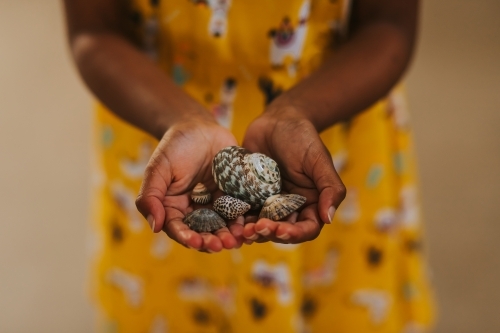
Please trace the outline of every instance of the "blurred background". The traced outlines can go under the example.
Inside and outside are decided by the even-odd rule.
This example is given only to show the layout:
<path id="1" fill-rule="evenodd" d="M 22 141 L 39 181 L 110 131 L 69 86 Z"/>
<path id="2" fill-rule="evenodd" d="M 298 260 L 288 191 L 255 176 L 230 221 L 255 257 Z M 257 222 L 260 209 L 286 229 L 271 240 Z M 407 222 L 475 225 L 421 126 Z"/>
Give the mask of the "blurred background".
<path id="1" fill-rule="evenodd" d="M 65 42 L 61 0 L 0 0 L 0 332 L 91 332 L 92 313 L 87 294 L 88 259 L 87 252 L 90 188 L 90 149 L 91 99 L 80 81 L 70 60 Z M 420 170 L 430 261 L 439 304 L 438 322 L 435 333 L 500 332 L 500 18 L 500 0 L 425 0 L 423 4 L 420 38 L 415 58 L 407 78 Z"/>

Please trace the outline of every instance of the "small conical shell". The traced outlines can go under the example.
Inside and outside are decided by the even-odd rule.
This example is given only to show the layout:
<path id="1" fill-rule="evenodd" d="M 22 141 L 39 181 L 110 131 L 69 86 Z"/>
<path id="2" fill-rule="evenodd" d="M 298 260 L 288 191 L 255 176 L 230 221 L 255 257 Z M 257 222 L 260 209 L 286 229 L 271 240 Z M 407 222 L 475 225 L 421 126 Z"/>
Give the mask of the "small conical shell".
<path id="1" fill-rule="evenodd" d="M 211 200 L 211 194 L 203 183 L 198 183 L 193 190 L 191 194 L 191 199 L 192 197 L 193 202 L 200 204 L 208 204 Z"/>
<path id="2" fill-rule="evenodd" d="M 214 201 L 213 205 L 213 209 L 220 215 L 225 218 L 229 220 L 235 219 L 249 211 L 251 207 L 249 204 L 242 201 L 238 199 L 226 195 L 221 197 Z"/>
<path id="3" fill-rule="evenodd" d="M 213 232 L 218 230 L 226 226 L 225 222 L 217 213 L 209 209 L 203 208 L 194 211 L 186 215 L 183 221 L 191 230 L 201 233 L 206 232 Z"/>
<path id="4" fill-rule="evenodd" d="M 306 198 L 302 196 L 295 194 L 291 194 L 283 195 L 279 194 L 270 197 L 266 200 L 262 209 L 259 215 L 259 218 L 267 218 L 276 221 L 281 220 L 295 211 L 299 208 L 306 202 Z"/>

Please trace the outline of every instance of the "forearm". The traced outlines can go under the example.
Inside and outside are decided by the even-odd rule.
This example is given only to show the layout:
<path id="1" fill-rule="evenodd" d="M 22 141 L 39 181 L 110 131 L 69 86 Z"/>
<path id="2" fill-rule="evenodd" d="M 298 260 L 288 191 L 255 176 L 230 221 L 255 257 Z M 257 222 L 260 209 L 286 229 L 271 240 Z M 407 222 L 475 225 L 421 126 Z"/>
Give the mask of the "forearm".
<path id="1" fill-rule="evenodd" d="M 294 107 L 306 116 L 314 125 L 318 131 L 322 131 L 339 121 L 347 119 L 362 111 L 387 94 L 402 75 L 409 62 L 413 46 L 413 38 L 393 24 L 382 22 L 373 22 L 358 30 L 347 43 L 323 63 L 320 68 L 298 84 L 275 100 L 272 104 L 270 109 L 279 112 L 285 105 Z"/>
<path id="2" fill-rule="evenodd" d="M 160 139 L 168 128 L 177 122 L 195 117 L 213 121 L 213 117 L 185 92 L 174 84 L 158 67 L 124 38 L 117 34 L 110 32 L 100 32 L 86 33 L 76 33 L 71 39 L 71 47 L 74 58 L 82 77 L 95 96 L 119 117 Z"/>

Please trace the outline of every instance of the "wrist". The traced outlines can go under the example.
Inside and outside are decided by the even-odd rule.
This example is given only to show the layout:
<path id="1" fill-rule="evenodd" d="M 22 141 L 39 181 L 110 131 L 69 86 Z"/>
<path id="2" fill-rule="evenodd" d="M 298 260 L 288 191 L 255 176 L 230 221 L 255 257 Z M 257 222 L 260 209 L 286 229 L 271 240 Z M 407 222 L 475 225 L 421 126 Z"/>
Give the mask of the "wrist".
<path id="1" fill-rule="evenodd" d="M 269 106 L 263 114 L 257 119 L 255 123 L 259 129 L 259 135 L 263 137 L 268 142 L 283 141 L 284 138 L 290 138 L 290 135 L 308 133 L 318 133 L 316 129 L 312 123 L 300 109 L 295 106 L 287 105 L 279 105 L 275 104 Z"/>
<path id="2" fill-rule="evenodd" d="M 274 126 L 279 123 L 287 122 L 300 123 L 306 123 L 310 124 L 314 126 L 307 112 L 305 107 L 302 107 L 296 104 L 289 103 L 285 103 L 282 101 L 270 104 L 263 115 L 263 116 L 268 118 L 270 122 L 270 125 Z"/>
<path id="3" fill-rule="evenodd" d="M 310 101 L 305 98 L 294 98 L 287 92 L 286 92 L 271 103 L 266 111 L 274 116 L 278 116 L 284 118 L 306 121 L 312 124 L 318 133 L 331 125 L 332 124 L 325 124 L 321 116 L 322 112 L 318 106 L 314 101 Z"/>

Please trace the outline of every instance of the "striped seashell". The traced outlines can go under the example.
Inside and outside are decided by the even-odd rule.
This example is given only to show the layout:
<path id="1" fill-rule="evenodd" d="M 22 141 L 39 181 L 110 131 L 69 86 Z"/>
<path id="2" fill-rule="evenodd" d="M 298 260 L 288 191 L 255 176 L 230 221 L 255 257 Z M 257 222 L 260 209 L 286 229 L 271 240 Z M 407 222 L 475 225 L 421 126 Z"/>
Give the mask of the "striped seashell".
<path id="1" fill-rule="evenodd" d="M 286 217 L 299 208 L 306 202 L 306 198 L 300 195 L 294 194 L 288 194 L 284 195 L 278 194 L 280 195 L 274 195 L 270 197 L 266 200 L 262 209 L 259 215 L 259 218 L 267 218 L 276 221 L 280 220 Z"/>
<path id="2" fill-rule="evenodd" d="M 250 204 L 252 209 L 260 208 L 264 203 L 267 198 L 281 191 L 281 180 L 279 168 L 276 162 L 263 154 L 257 153 L 253 153 L 243 148 L 235 146 L 231 146 L 223 149 L 217 153 L 213 160 L 212 171 L 214 180 L 221 190 L 227 194 Z"/>
<path id="3" fill-rule="evenodd" d="M 250 210 L 251 206 L 247 203 L 227 195 L 221 197 L 214 201 L 213 205 L 213 209 L 221 216 L 229 220 L 233 220 L 243 215 Z"/>
<path id="4" fill-rule="evenodd" d="M 218 230 L 226 226 L 225 221 L 214 211 L 206 208 L 202 208 L 194 211 L 186 215 L 183 221 L 190 229 L 199 233 L 209 232 L 213 232 Z"/>
<path id="5" fill-rule="evenodd" d="M 198 183 L 193 190 L 191 194 L 191 199 L 192 197 L 193 202 L 200 204 L 206 204 L 210 202 L 212 197 L 210 192 L 208 190 L 204 184 L 200 183 Z"/>

